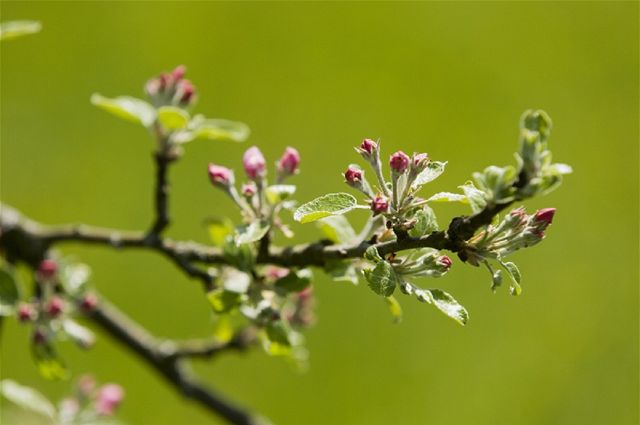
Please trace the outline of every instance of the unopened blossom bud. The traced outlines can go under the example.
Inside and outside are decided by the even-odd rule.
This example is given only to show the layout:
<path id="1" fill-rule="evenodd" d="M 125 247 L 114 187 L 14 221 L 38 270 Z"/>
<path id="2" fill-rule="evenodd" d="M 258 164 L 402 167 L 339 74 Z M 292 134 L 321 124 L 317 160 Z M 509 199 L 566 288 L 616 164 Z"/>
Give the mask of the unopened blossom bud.
<path id="1" fill-rule="evenodd" d="M 188 80 L 185 79 L 180 81 L 176 94 L 178 99 L 178 103 L 184 106 L 187 106 L 193 102 L 195 98 L 195 93 L 196 91 L 194 85 Z"/>
<path id="2" fill-rule="evenodd" d="M 429 158 L 427 154 L 425 153 L 414 154 L 411 161 L 412 172 L 413 171 L 417 174 L 424 170 L 428 165 L 429 163 Z"/>
<path id="3" fill-rule="evenodd" d="M 371 202 L 371 210 L 373 211 L 374 215 L 376 215 L 387 212 L 389 208 L 389 204 L 388 199 L 380 195 L 376 195 Z"/>
<path id="4" fill-rule="evenodd" d="M 241 189 L 243 197 L 249 198 L 253 197 L 257 192 L 257 186 L 252 182 L 244 184 L 243 184 Z"/>
<path id="5" fill-rule="evenodd" d="M 85 312 L 93 312 L 97 306 L 98 302 L 97 296 L 95 294 L 89 293 L 90 294 L 85 294 L 80 302 L 80 308 Z"/>
<path id="6" fill-rule="evenodd" d="M 39 264 L 37 272 L 40 279 L 46 280 L 50 280 L 54 278 L 56 274 L 57 270 L 57 263 L 53 260 L 49 259 L 45 259 Z"/>
<path id="7" fill-rule="evenodd" d="M 352 186 L 356 185 L 362 181 L 363 177 L 363 172 L 359 169 L 351 166 L 345 171 L 344 175 L 346 182 L 351 186 Z"/>
<path id="8" fill-rule="evenodd" d="M 62 312 L 64 308 L 64 301 L 59 296 L 54 296 L 48 302 L 46 307 L 46 311 L 49 316 L 53 318 L 58 317 Z"/>
<path id="9" fill-rule="evenodd" d="M 393 171 L 400 174 L 404 172 L 408 167 L 410 162 L 410 158 L 402 151 L 398 151 L 391 155 L 389 163 Z"/>
<path id="10" fill-rule="evenodd" d="M 211 181 L 214 185 L 222 188 L 227 189 L 233 184 L 234 180 L 233 171 L 225 167 L 216 165 L 211 162 L 208 167 L 208 174 Z"/>
<path id="11" fill-rule="evenodd" d="M 444 256 L 439 257 L 436 262 L 439 265 L 447 269 L 449 269 L 452 265 L 452 261 L 448 256 L 444 255 Z"/>
<path id="12" fill-rule="evenodd" d="M 92 395 L 94 391 L 96 386 L 96 382 L 93 376 L 88 374 L 83 374 L 79 379 L 77 383 L 77 388 L 79 395 L 83 398 L 88 398 Z"/>
<path id="13" fill-rule="evenodd" d="M 186 73 L 186 66 L 184 65 L 178 65 L 171 73 L 171 75 L 174 81 L 179 81 L 183 79 Z"/>
<path id="14" fill-rule="evenodd" d="M 286 268 L 275 266 L 270 266 L 266 268 L 265 273 L 265 277 L 270 280 L 275 281 L 282 278 L 287 276 L 290 272 L 290 270 Z"/>
<path id="15" fill-rule="evenodd" d="M 375 149 L 377 149 L 377 143 L 370 139 L 364 139 L 360 146 L 360 149 L 370 155 L 372 154 Z"/>
<path id="16" fill-rule="evenodd" d="M 257 146 L 253 146 L 248 149 L 244 154 L 243 159 L 243 166 L 246 173 L 249 178 L 255 181 L 262 178 L 266 173 L 266 162 L 264 157 L 262 153 Z"/>
<path id="17" fill-rule="evenodd" d="M 552 223 L 553 218 L 555 214 L 556 210 L 555 208 L 546 208 L 537 211 L 534 216 L 534 220 L 537 222 L 546 224 L 545 225 L 545 227 Z"/>
<path id="18" fill-rule="evenodd" d="M 294 148 L 288 146 L 277 164 L 277 168 L 280 175 L 284 176 L 293 175 L 297 170 L 298 166 L 300 162 L 300 157 L 298 151 Z"/>
<path id="19" fill-rule="evenodd" d="M 122 401 L 124 396 L 124 392 L 121 386 L 116 384 L 106 384 L 99 389 L 95 405 L 95 409 L 98 414 L 105 416 L 109 416 L 113 415 L 116 409 Z"/>
<path id="20" fill-rule="evenodd" d="M 20 322 L 27 322 L 32 321 L 36 319 L 37 313 L 34 308 L 31 304 L 21 304 L 18 309 L 18 318 Z"/>

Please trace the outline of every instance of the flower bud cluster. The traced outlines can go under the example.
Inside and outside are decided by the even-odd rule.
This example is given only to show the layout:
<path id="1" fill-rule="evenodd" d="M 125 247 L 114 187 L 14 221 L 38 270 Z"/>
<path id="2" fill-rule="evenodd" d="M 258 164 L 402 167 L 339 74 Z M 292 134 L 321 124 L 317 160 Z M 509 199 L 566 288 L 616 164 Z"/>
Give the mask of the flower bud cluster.
<path id="1" fill-rule="evenodd" d="M 83 417 L 93 417 L 106 418 L 114 416 L 124 398 L 124 390 L 120 385 L 113 383 L 108 383 L 98 387 L 94 378 L 90 375 L 83 375 L 77 381 L 74 395 L 63 399 L 60 404 L 60 417 L 63 423 L 80 423 Z"/>
<path id="2" fill-rule="evenodd" d="M 223 166 L 210 163 L 208 167 L 209 179 L 213 185 L 227 193 L 249 219 L 262 217 L 267 214 L 265 210 L 266 201 L 264 191 L 268 184 L 267 179 L 267 170 L 265 157 L 257 146 L 252 146 L 245 151 L 242 158 L 242 165 L 248 181 L 242 184 L 240 197 L 235 186 L 235 179 L 233 170 Z M 280 183 L 288 177 L 297 174 L 300 161 L 300 155 L 294 147 L 287 147 L 281 157 L 276 163 L 277 182 Z"/>
<path id="3" fill-rule="evenodd" d="M 145 90 L 151 101 L 156 107 L 165 106 L 177 106 L 185 108 L 191 106 L 196 101 L 196 88 L 189 80 L 184 78 L 186 73 L 186 66 L 180 65 L 170 72 L 161 73 L 158 77 L 153 78 L 146 83 Z"/>
<path id="4" fill-rule="evenodd" d="M 468 242 L 471 249 L 466 253 L 470 255 L 469 262 L 475 265 L 487 258 L 501 258 L 517 250 L 535 245 L 541 241 L 545 236 L 544 232 L 551 223 L 556 211 L 555 207 L 542 209 L 531 215 L 527 215 L 524 208 L 517 208 L 508 213 L 497 226 L 491 226 L 485 231 L 478 234 Z"/>
<path id="5" fill-rule="evenodd" d="M 405 259 L 402 264 L 396 266 L 396 271 L 402 275 L 413 276 L 417 277 L 424 276 L 437 278 L 442 276 L 448 272 L 454 262 L 446 255 L 441 255 L 439 251 L 434 249 L 423 249 L 417 259 Z"/>

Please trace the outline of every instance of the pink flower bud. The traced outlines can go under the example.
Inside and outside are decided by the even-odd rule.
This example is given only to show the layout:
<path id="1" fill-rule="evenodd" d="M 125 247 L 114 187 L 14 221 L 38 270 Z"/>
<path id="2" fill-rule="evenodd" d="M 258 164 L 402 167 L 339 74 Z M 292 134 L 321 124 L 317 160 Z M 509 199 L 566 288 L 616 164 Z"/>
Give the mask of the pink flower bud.
<path id="1" fill-rule="evenodd" d="M 49 316 L 53 318 L 58 317 L 62 312 L 64 308 L 64 301 L 59 296 L 54 296 L 48 302 L 46 307 L 46 311 Z"/>
<path id="2" fill-rule="evenodd" d="M 294 174 L 297 170 L 298 166 L 300 162 L 300 157 L 298 151 L 294 148 L 288 146 L 279 161 L 277 167 L 279 172 L 286 175 L 290 175 Z"/>
<path id="3" fill-rule="evenodd" d="M 412 158 L 412 169 L 416 174 L 422 172 L 428 165 L 430 161 L 428 155 L 424 153 L 415 154 L 415 152 Z"/>
<path id="4" fill-rule="evenodd" d="M 389 208 L 389 204 L 387 198 L 384 197 L 380 195 L 376 195 L 372 201 L 371 202 L 371 209 L 374 213 L 374 215 L 376 215 L 387 212 Z"/>
<path id="5" fill-rule="evenodd" d="M 106 384 L 99 389 L 96 401 L 95 409 L 98 414 L 105 416 L 110 416 L 114 414 L 115 410 L 121 402 L 124 396 L 124 392 L 121 386 L 116 384 Z"/>
<path id="6" fill-rule="evenodd" d="M 145 92 L 146 92 L 148 96 L 153 97 L 157 96 L 161 90 L 160 84 L 160 80 L 156 78 L 155 78 L 148 81 L 145 86 Z"/>
<path id="7" fill-rule="evenodd" d="M 54 278 L 57 272 L 57 263 L 53 260 L 49 259 L 45 259 L 39 264 L 38 271 L 38 278 L 45 280 L 50 280 Z"/>
<path id="8" fill-rule="evenodd" d="M 344 175 L 346 182 L 350 185 L 355 185 L 361 182 L 363 177 L 362 172 L 362 171 L 354 167 L 349 166 Z"/>
<path id="9" fill-rule="evenodd" d="M 274 281 L 282 278 L 286 276 L 290 273 L 290 270 L 286 268 L 274 266 L 270 266 L 266 268 L 265 272 L 265 276 L 266 278 Z"/>
<path id="10" fill-rule="evenodd" d="M 89 398 L 95 389 L 96 385 L 95 380 L 93 376 L 88 374 L 83 374 L 79 379 L 77 383 L 78 393 L 84 398 Z"/>
<path id="11" fill-rule="evenodd" d="M 393 170 L 398 173 L 402 173 L 408 168 L 410 161 L 409 157 L 402 151 L 398 151 L 392 155 L 391 154 L 390 161 L 390 165 Z"/>
<path id="12" fill-rule="evenodd" d="M 256 194 L 257 190 L 257 186 L 252 182 L 244 184 L 243 184 L 242 188 L 241 188 L 243 196 L 250 198 L 254 196 Z"/>
<path id="13" fill-rule="evenodd" d="M 243 165 L 246 173 L 249 178 L 255 181 L 263 177 L 266 173 L 266 162 L 264 157 L 258 147 L 254 146 L 248 149 L 244 154 L 243 159 Z"/>
<path id="14" fill-rule="evenodd" d="M 227 168 L 210 163 L 208 167 L 208 171 L 209 177 L 212 183 L 216 186 L 224 188 L 228 188 L 233 182 L 233 171 Z"/>
<path id="15" fill-rule="evenodd" d="M 93 312 L 97 306 L 98 302 L 98 300 L 95 294 L 88 293 L 90 294 L 85 294 L 80 303 L 80 308 L 85 312 Z"/>
<path id="16" fill-rule="evenodd" d="M 20 322 L 27 322 L 32 321 L 36 319 L 37 314 L 34 308 L 31 304 L 21 304 L 18 309 L 18 318 Z"/>
<path id="17" fill-rule="evenodd" d="M 445 255 L 438 258 L 437 263 L 442 266 L 448 269 L 452 266 L 452 261 L 449 257 Z"/>
<path id="18" fill-rule="evenodd" d="M 360 146 L 360 150 L 368 154 L 369 155 L 371 155 L 376 148 L 377 150 L 377 143 L 370 139 L 364 139 Z"/>
<path id="19" fill-rule="evenodd" d="M 179 81 L 183 79 L 186 73 L 186 66 L 184 65 L 178 65 L 171 73 L 171 75 L 174 81 Z"/>
<path id="20" fill-rule="evenodd" d="M 556 210 L 555 208 L 546 208 L 537 211 L 534 216 L 535 221 L 540 223 L 544 223 L 545 227 L 552 223 L 552 220 L 555 214 Z"/>
<path id="21" fill-rule="evenodd" d="M 186 105 L 190 104 L 194 100 L 195 92 L 195 88 L 190 81 L 185 79 L 186 80 L 181 80 L 178 89 L 177 94 L 179 97 L 179 103 Z"/>
<path id="22" fill-rule="evenodd" d="M 162 73 L 158 78 L 160 91 L 161 90 L 162 91 L 167 88 L 167 86 L 171 83 L 172 79 L 172 77 L 166 73 Z"/>

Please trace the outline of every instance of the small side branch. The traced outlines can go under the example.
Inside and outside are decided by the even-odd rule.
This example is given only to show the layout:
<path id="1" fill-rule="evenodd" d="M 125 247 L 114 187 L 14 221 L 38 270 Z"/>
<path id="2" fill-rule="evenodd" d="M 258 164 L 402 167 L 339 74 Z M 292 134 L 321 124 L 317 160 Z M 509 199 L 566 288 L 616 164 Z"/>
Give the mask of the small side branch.
<path id="1" fill-rule="evenodd" d="M 170 223 L 169 208 L 168 201 L 170 189 L 168 178 L 168 170 L 171 163 L 174 159 L 169 153 L 168 149 L 162 149 L 154 154 L 156 169 L 155 204 L 155 220 L 151 228 L 148 233 L 148 237 L 153 238 L 159 237 L 164 230 L 168 227 Z"/>

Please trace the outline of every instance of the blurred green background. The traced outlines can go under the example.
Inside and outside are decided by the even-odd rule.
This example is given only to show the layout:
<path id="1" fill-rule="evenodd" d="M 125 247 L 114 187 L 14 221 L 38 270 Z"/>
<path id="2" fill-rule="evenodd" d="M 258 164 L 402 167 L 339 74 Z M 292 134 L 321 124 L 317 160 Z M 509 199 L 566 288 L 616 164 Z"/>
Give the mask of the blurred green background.
<path id="1" fill-rule="evenodd" d="M 298 147 L 303 159 L 298 199 L 307 200 L 326 192 L 344 190 L 339 172 L 356 159 L 352 147 L 365 137 L 381 138 L 385 150 L 427 151 L 433 159 L 450 161 L 447 171 L 432 187 L 433 191 L 453 190 L 485 165 L 511 163 L 517 140 L 519 115 L 527 108 L 544 108 L 555 121 L 550 144 L 557 161 L 571 163 L 575 172 L 556 193 L 526 203 L 530 209 L 553 206 L 559 210 L 544 244 L 513 256 L 524 275 L 524 293 L 518 298 L 489 291 L 489 273 L 456 262 L 450 275 L 436 282 L 469 308 L 471 320 L 465 328 L 410 298 L 399 298 L 406 312 L 403 324 L 393 325 L 382 301 L 365 287 L 334 283 L 317 273 L 318 323 L 307 335 L 312 367 L 303 375 L 257 349 L 246 355 L 229 355 L 194 366 L 205 380 L 236 401 L 256 409 L 278 424 L 490 424 L 635 425 L 638 413 L 638 2 L 409 3 L 1 2 L 2 20 L 37 19 L 45 25 L 42 33 L 2 43 L 1 106 L 1 200 L 46 223 L 80 222 L 131 229 L 145 229 L 151 218 L 152 143 L 144 130 L 97 110 L 88 103 L 91 93 L 141 95 L 145 79 L 184 62 L 201 95 L 197 112 L 247 122 L 252 128 L 251 144 L 258 144 L 272 162 L 289 145 Z M 198 284 L 185 278 L 159 255 L 68 245 L 63 250 L 93 265 L 95 286 L 153 332 L 168 337 L 206 336 L 212 329 L 210 313 Z M 92 370 L 100 380 L 120 382 L 128 392 L 120 417 L 131 424 L 207 424 L 220 422 L 178 395 L 142 363 L 104 335 L 89 353 L 66 345 L 62 352 L 76 374 Z M 173 237 L 207 242 L 202 219 L 217 213 L 239 218 L 230 203 L 209 185 L 204 169 L 210 161 L 239 167 L 244 145 L 200 141 L 189 145 L 185 156 L 172 170 Z M 2 332 L 2 375 L 39 388 L 55 399 L 67 392 L 70 384 L 42 381 L 28 357 L 28 331 L 10 319 Z M 319 237 L 314 225 L 294 226 L 299 242 Z M 9 425 L 21 423 L 16 412 L 3 403 L 0 421 Z M 442 221 L 467 210 L 462 206 L 437 206 Z"/>

